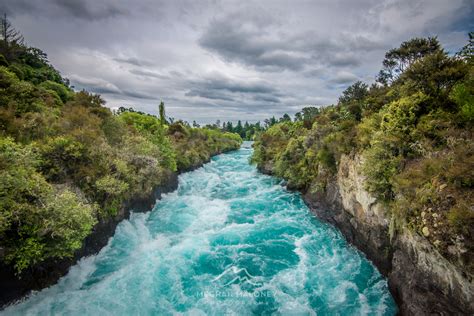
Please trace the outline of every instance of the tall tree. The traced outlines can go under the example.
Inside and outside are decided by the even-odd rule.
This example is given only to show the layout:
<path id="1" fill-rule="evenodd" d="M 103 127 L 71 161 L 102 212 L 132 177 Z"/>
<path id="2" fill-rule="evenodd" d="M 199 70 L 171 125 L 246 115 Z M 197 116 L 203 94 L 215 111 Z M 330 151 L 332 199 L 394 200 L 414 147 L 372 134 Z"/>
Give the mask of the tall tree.
<path id="1" fill-rule="evenodd" d="M 4 16 L 0 18 L 0 34 L 1 38 L 0 43 L 0 53 L 4 55 L 7 59 L 11 59 L 12 51 L 20 46 L 24 46 L 24 39 L 20 32 L 15 29 L 11 24 L 7 18 L 5 13 Z"/>
<path id="2" fill-rule="evenodd" d="M 235 132 L 236 133 L 237 133 L 242 136 L 242 133 L 243 129 L 241 120 L 238 120 L 237 124 L 234 130 Z"/>
<path id="3" fill-rule="evenodd" d="M 165 109 L 164 102 L 162 101 L 161 100 L 159 107 L 160 124 L 163 125 L 165 122 L 166 124 L 166 120 Z"/>
<path id="4" fill-rule="evenodd" d="M 440 44 L 436 37 L 429 37 L 427 38 L 415 38 L 402 43 L 399 48 L 392 49 L 385 54 L 385 58 L 383 61 L 383 68 L 379 73 L 377 81 L 385 85 L 389 84 L 398 79 L 401 74 L 417 60 L 423 57 L 438 51 L 443 51 Z"/>
<path id="5" fill-rule="evenodd" d="M 291 121 L 291 118 L 286 112 L 280 119 L 279 121 L 282 122 L 287 122 Z"/>
<path id="6" fill-rule="evenodd" d="M 11 24 L 7 18 L 7 14 L 3 14 L 5 15 L 1 18 L 1 26 L 0 24 L 1 31 L 2 41 L 4 41 L 7 46 L 13 44 L 18 44 L 22 45 L 24 41 L 24 39 L 20 32 L 15 29 Z"/>
<path id="7" fill-rule="evenodd" d="M 467 44 L 462 48 L 460 52 L 457 53 L 457 56 L 461 56 L 460 57 L 465 59 L 472 64 L 474 59 L 474 32 L 470 32 L 469 35 L 469 39 L 468 44 Z"/>
<path id="8" fill-rule="evenodd" d="M 355 118 L 358 122 L 361 118 L 362 111 L 363 103 L 368 94 L 368 85 L 360 81 L 357 81 L 342 92 L 342 94 L 338 101 L 339 105 L 347 108 L 349 111 Z"/>
<path id="9" fill-rule="evenodd" d="M 320 109 L 316 107 L 304 107 L 301 111 L 296 113 L 295 116 L 295 120 L 302 120 L 303 124 L 306 128 L 310 129 L 313 123 L 314 118 L 320 113 Z"/>

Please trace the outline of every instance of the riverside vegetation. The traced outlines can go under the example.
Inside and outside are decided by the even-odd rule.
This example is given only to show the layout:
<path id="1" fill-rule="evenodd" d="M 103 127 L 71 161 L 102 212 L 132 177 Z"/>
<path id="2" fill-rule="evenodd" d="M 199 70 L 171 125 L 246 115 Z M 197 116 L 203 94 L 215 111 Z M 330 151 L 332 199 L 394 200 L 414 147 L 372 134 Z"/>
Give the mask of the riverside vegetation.
<path id="1" fill-rule="evenodd" d="M 260 169 L 286 179 L 289 187 L 307 192 L 324 192 L 330 180 L 334 178 L 343 155 L 362 157 L 366 189 L 385 205 L 391 219 L 390 231 L 406 228 L 426 238 L 442 255 L 469 275 L 474 274 L 474 149 L 473 134 L 474 112 L 474 70 L 473 65 L 474 33 L 470 33 L 469 43 L 456 55 L 450 56 L 440 45 L 436 38 L 416 38 L 403 43 L 400 47 L 387 52 L 376 84 L 369 86 L 362 82 L 356 82 L 343 92 L 337 104 L 321 108 L 305 108 L 293 122 L 288 120 L 275 124 L 257 136 L 252 160 L 257 164 Z"/>
<path id="2" fill-rule="evenodd" d="M 128 199 L 146 196 L 172 172 L 189 170 L 209 160 L 212 155 L 238 148 L 241 143 L 240 135 L 204 128 L 193 128 L 184 122 L 168 122 L 164 114 L 164 105 L 160 105 L 160 118 L 142 113 L 125 111 L 115 114 L 105 107 L 102 97 L 84 91 L 74 92 L 67 81 L 49 63 L 46 55 L 41 50 L 25 45 L 20 34 L 13 29 L 5 18 L 2 22 L 2 39 L 0 43 L 0 262 L 13 267 L 20 277 L 25 271 L 46 260 L 72 257 L 97 223 L 109 217 L 113 217 Z"/>

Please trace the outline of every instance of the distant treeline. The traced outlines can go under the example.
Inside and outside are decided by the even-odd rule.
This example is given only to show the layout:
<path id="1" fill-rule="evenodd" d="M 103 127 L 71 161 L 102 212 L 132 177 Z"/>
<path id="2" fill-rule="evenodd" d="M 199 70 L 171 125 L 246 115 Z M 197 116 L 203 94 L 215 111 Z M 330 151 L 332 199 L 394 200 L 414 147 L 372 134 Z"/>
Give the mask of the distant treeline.
<path id="1" fill-rule="evenodd" d="M 236 124 L 231 121 L 223 122 L 219 120 L 212 124 L 207 124 L 203 126 L 204 128 L 218 130 L 225 132 L 234 133 L 238 134 L 244 140 L 254 140 L 257 135 L 278 123 L 291 122 L 292 120 L 289 114 L 285 113 L 282 117 L 278 118 L 274 116 L 263 121 L 263 123 L 259 121 L 255 123 L 249 123 L 248 121 L 243 122 L 242 120 L 238 120 Z M 314 117 L 318 115 L 323 108 L 324 107 L 304 107 L 301 111 L 296 113 L 294 118 L 294 122 L 303 122 L 304 125 L 310 126 Z M 129 108 L 120 107 L 117 112 L 120 113 L 127 111 L 140 113 L 146 115 L 145 113 Z M 185 125 L 197 128 L 202 126 L 195 121 L 193 121 L 192 125 L 185 121 L 179 121 Z M 169 119 L 173 122 L 173 118 Z"/>

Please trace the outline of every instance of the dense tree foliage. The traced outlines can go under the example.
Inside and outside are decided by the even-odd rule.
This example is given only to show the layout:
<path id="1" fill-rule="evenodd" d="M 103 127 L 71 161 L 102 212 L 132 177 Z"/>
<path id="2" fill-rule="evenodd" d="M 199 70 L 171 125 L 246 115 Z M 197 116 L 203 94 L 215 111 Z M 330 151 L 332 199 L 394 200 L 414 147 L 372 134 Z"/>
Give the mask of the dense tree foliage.
<path id="1" fill-rule="evenodd" d="M 60 75 L 48 62 L 45 54 L 37 49 L 24 46 L 8 23 L 9 32 L 0 42 L 0 261 L 13 265 L 19 273 L 45 260 L 72 256 L 97 222 L 117 214 L 127 199 L 146 196 L 172 172 L 190 169 L 209 159 L 212 155 L 239 147 L 241 140 L 239 135 L 215 130 L 194 128 L 178 123 L 169 125 L 165 118 L 164 104 L 159 105 L 161 118 L 122 108 L 115 114 L 105 107 L 101 97 L 84 91 L 74 92 Z"/>
<path id="2" fill-rule="evenodd" d="M 289 187 L 313 191 L 324 191 L 329 181 L 333 181 L 342 155 L 360 156 L 363 162 L 362 171 L 366 177 L 366 189 L 387 205 L 398 227 L 411 229 L 428 239 L 444 256 L 473 273 L 474 267 L 472 255 L 474 251 L 474 146 L 473 138 L 474 108 L 474 71 L 472 55 L 472 32 L 469 44 L 454 56 L 449 56 L 441 47 L 436 38 L 415 39 L 402 43 L 400 47 L 389 51 L 386 55 L 379 78 L 380 83 L 369 86 L 361 82 L 356 82 L 344 91 L 337 104 L 319 109 L 305 110 L 298 114 L 296 122 L 285 121 L 273 125 L 257 136 L 253 158 L 260 168 L 287 179 Z"/>
<path id="3" fill-rule="evenodd" d="M 247 121 L 243 124 L 242 125 L 242 121 L 239 120 L 235 126 L 232 122 L 224 122 L 222 128 L 222 130 L 227 132 L 239 134 L 240 135 L 242 139 L 249 140 L 253 140 L 256 134 L 257 134 L 265 129 L 265 125 L 263 125 L 259 122 L 254 123 L 250 123 Z"/>

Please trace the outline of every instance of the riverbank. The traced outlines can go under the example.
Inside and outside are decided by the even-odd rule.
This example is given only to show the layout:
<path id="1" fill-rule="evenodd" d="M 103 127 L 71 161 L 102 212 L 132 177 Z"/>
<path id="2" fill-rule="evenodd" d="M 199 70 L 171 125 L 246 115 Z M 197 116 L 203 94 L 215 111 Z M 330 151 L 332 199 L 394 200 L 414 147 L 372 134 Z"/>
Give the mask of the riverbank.
<path id="1" fill-rule="evenodd" d="M 98 253 L 102 248 L 106 246 L 109 240 L 114 234 L 117 226 L 120 222 L 129 218 L 132 210 L 134 212 L 146 212 L 151 210 L 163 194 L 171 192 L 178 188 L 178 175 L 198 169 L 208 162 L 214 156 L 238 149 L 226 149 L 215 152 L 209 158 L 195 163 L 184 170 L 180 170 L 177 172 L 165 172 L 163 179 L 162 184 L 154 188 L 149 195 L 141 198 L 136 198 L 125 201 L 115 216 L 103 218 L 95 225 L 90 235 L 85 239 L 82 247 L 76 251 L 72 258 L 66 258 L 58 260 L 47 260 L 24 272 L 20 279 L 15 273 L 15 269 L 11 266 L 0 263 L 0 300 L 0 308 L 4 308 L 10 304 L 19 300 L 26 296 L 33 291 L 37 291 L 53 285 L 62 277 L 68 273 L 70 267 L 74 265 L 82 258 Z"/>
<path id="2" fill-rule="evenodd" d="M 87 258 L 71 268 L 70 272 L 55 285 L 33 295 L 26 300 L 5 310 L 6 314 L 62 314 L 165 315 L 169 314 L 234 315 L 290 314 L 353 315 L 374 314 L 395 315 L 397 310 L 386 281 L 373 265 L 359 252 L 349 245 L 339 231 L 314 217 L 298 193 L 288 191 L 280 185 L 280 179 L 259 174 L 248 162 L 252 150 L 245 142 L 240 150 L 218 156 L 198 170 L 180 175 L 178 190 L 164 196 L 150 213 L 133 213 L 129 219 L 121 222 L 106 247 L 98 254 Z"/>
<path id="3" fill-rule="evenodd" d="M 390 290 L 398 305 L 400 314 L 405 315 L 461 315 L 474 314 L 474 304 L 472 299 L 474 290 L 471 276 L 465 274 L 457 267 L 444 258 L 427 240 L 406 229 L 400 230 L 395 230 L 390 216 L 390 212 L 369 193 L 365 190 L 364 185 L 365 177 L 360 173 L 361 161 L 359 156 L 343 156 L 336 175 L 329 177 L 325 191 L 313 192 L 309 190 L 300 190 L 306 203 L 317 217 L 333 225 L 339 229 L 348 241 L 364 253 L 377 267 L 382 274 L 387 278 Z M 258 169 L 263 173 L 271 175 L 273 173 L 271 163 Z"/>

